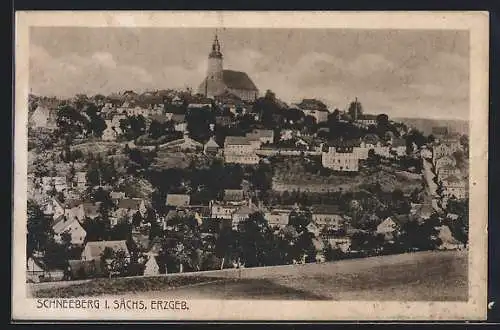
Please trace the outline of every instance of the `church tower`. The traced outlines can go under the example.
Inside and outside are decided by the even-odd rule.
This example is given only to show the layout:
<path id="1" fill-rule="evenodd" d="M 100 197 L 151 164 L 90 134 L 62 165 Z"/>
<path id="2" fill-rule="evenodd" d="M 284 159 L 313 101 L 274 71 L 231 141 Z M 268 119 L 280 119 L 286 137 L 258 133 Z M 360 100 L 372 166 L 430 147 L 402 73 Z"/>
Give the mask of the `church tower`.
<path id="1" fill-rule="evenodd" d="M 224 91 L 223 74 L 223 56 L 221 52 L 221 49 L 217 34 L 216 34 L 213 42 L 211 51 L 209 54 L 208 58 L 207 77 L 205 83 L 205 90 L 204 92 L 205 96 L 212 96 L 220 94 Z"/>

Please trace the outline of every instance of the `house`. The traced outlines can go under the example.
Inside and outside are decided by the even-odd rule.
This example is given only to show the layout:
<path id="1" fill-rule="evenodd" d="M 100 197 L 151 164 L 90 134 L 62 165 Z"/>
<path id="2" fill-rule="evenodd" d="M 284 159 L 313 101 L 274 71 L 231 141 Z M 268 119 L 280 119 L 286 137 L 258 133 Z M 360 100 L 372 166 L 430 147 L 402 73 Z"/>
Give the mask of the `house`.
<path id="1" fill-rule="evenodd" d="M 270 227 L 284 228 L 285 227 L 289 224 L 290 215 L 292 211 L 291 209 L 275 208 L 265 212 L 264 215 Z"/>
<path id="2" fill-rule="evenodd" d="M 431 128 L 431 134 L 435 136 L 436 137 L 440 138 L 445 136 L 448 135 L 449 132 L 447 127 L 445 126 L 436 126 Z"/>
<path id="3" fill-rule="evenodd" d="M 87 242 L 83 251 L 82 250 L 82 255 L 81 260 L 87 261 L 90 260 L 100 260 L 103 252 L 108 248 L 115 252 L 121 250 L 125 252 L 126 257 L 130 257 L 130 253 L 126 244 L 126 240 L 121 240 L 117 241 L 101 241 Z"/>
<path id="4" fill-rule="evenodd" d="M 376 125 L 377 123 L 377 115 L 369 114 L 361 114 L 356 120 L 356 122 L 364 126 L 364 127 L 368 127 L 372 125 Z"/>
<path id="5" fill-rule="evenodd" d="M 440 177 L 446 177 L 454 175 L 455 176 L 459 176 L 460 174 L 460 169 L 457 167 L 450 165 L 445 165 L 437 169 L 437 173 L 436 174 Z"/>
<path id="6" fill-rule="evenodd" d="M 115 217 L 120 218 L 118 217 L 122 217 L 133 216 L 138 211 L 143 217 L 146 213 L 147 209 L 144 200 L 136 198 L 126 198 L 120 200 L 117 204 L 117 210 L 115 213 Z"/>
<path id="7" fill-rule="evenodd" d="M 406 140 L 403 138 L 399 138 L 395 137 L 391 139 L 391 150 L 395 152 L 398 157 L 401 157 L 406 155 L 407 148 L 406 147 Z"/>
<path id="8" fill-rule="evenodd" d="M 356 172 L 359 170 L 359 155 L 354 152 L 354 147 L 359 145 L 357 141 L 351 140 L 338 140 L 336 141 L 330 141 L 327 145 L 323 147 L 322 158 L 322 163 L 323 167 L 331 169 L 335 171 Z"/>
<path id="9" fill-rule="evenodd" d="M 259 210 L 254 204 L 250 203 L 249 205 L 244 205 L 238 208 L 232 215 L 232 226 L 233 230 L 238 230 L 239 226 L 239 224 L 243 222 L 248 219 L 250 215 L 254 213 L 259 211 Z"/>
<path id="10" fill-rule="evenodd" d="M 117 124 L 116 120 L 114 123 L 112 120 L 106 119 L 105 121 L 106 127 L 104 131 L 102 133 L 102 140 L 107 141 L 116 141 L 118 137 L 119 136 L 124 133 L 120 127 L 119 122 Z"/>
<path id="11" fill-rule="evenodd" d="M 321 231 L 319 227 L 313 222 L 311 221 L 306 227 L 306 228 L 308 232 L 313 234 L 315 237 L 319 237 Z"/>
<path id="12" fill-rule="evenodd" d="M 466 184 L 464 180 L 462 180 L 456 176 L 455 175 L 451 175 L 447 177 L 442 179 L 441 181 L 443 188 L 444 189 L 443 194 L 448 197 L 452 197 L 453 196 L 458 199 L 465 199 L 467 196 L 466 188 Z"/>
<path id="13" fill-rule="evenodd" d="M 434 212 L 434 209 L 431 203 L 417 204 L 413 204 L 412 202 L 411 206 L 410 215 L 411 216 L 420 220 L 424 220 L 424 221 L 430 218 Z"/>
<path id="14" fill-rule="evenodd" d="M 255 153 L 255 145 L 247 137 L 237 136 L 227 136 L 225 140 L 224 147 L 224 159 L 226 163 L 235 163 L 253 165 L 258 164 L 259 158 Z"/>
<path id="15" fill-rule="evenodd" d="M 328 242 L 333 249 L 339 249 L 343 252 L 346 253 L 350 251 L 350 246 L 351 248 L 352 241 L 350 237 L 344 236 L 346 237 L 331 237 L 327 239 Z"/>
<path id="16" fill-rule="evenodd" d="M 266 143 L 270 144 L 273 143 L 274 139 L 274 132 L 273 130 L 263 129 L 255 129 L 245 135 L 250 140 L 256 140 L 260 141 L 261 144 L 266 144 Z"/>
<path id="17" fill-rule="evenodd" d="M 376 232 L 377 234 L 390 235 L 394 233 L 400 229 L 400 226 L 398 222 L 395 218 L 396 217 L 388 217 L 380 223 L 377 227 Z"/>
<path id="18" fill-rule="evenodd" d="M 120 192 L 112 191 L 110 193 L 110 197 L 115 204 L 116 204 L 120 201 L 118 200 L 124 199 L 126 198 L 126 194 L 124 192 Z"/>
<path id="19" fill-rule="evenodd" d="M 57 117 L 57 111 L 54 109 L 50 109 L 45 105 L 38 105 L 37 107 L 31 115 L 28 120 L 29 124 L 34 128 L 40 128 L 49 130 L 53 130 L 57 129 L 57 125 L 56 121 Z"/>
<path id="20" fill-rule="evenodd" d="M 80 189 L 85 189 L 87 186 L 87 181 L 86 172 L 83 172 L 79 171 L 75 173 L 74 182 L 74 187 Z"/>
<path id="21" fill-rule="evenodd" d="M 315 118 L 317 123 L 326 122 L 328 118 L 329 113 L 326 105 L 322 102 L 318 100 L 314 99 L 303 99 L 301 103 L 294 105 L 303 112 L 305 116 L 311 116 Z"/>
<path id="22" fill-rule="evenodd" d="M 218 219 L 222 219 L 231 220 L 232 218 L 233 213 L 239 208 L 239 206 L 232 204 L 220 202 L 210 202 L 211 216 L 213 218 Z"/>
<path id="23" fill-rule="evenodd" d="M 147 259 L 147 260 L 144 267 L 144 271 L 143 275 L 146 276 L 156 276 L 160 274 L 159 270 L 159 266 L 157 262 L 157 255 L 150 253 L 146 253 Z"/>
<path id="24" fill-rule="evenodd" d="M 451 156 L 453 152 L 452 153 L 452 149 L 446 144 L 442 143 L 434 143 L 432 151 L 432 155 L 433 161 L 434 161 L 444 156 Z"/>
<path id="25" fill-rule="evenodd" d="M 56 176 L 52 177 L 48 176 L 49 177 L 42 177 L 42 184 L 41 182 L 42 187 L 42 191 L 46 193 L 47 192 L 54 188 L 57 192 L 61 192 L 67 189 L 67 182 L 65 177 Z"/>
<path id="26" fill-rule="evenodd" d="M 442 167 L 450 167 L 448 166 L 456 167 L 456 161 L 454 157 L 450 156 L 442 156 L 436 160 L 434 165 L 435 169 L 435 173 L 438 173 Z"/>
<path id="27" fill-rule="evenodd" d="M 364 144 L 365 148 L 370 149 L 375 149 L 375 148 L 380 146 L 381 144 L 380 139 L 377 134 L 369 133 L 362 138 L 362 142 L 364 142 Z"/>
<path id="28" fill-rule="evenodd" d="M 189 206 L 190 202 L 190 195 L 184 194 L 167 194 L 166 200 L 166 204 L 167 206 L 176 207 L 185 207 Z"/>
<path id="29" fill-rule="evenodd" d="M 26 269 L 27 281 L 37 283 L 41 281 L 45 274 L 45 266 L 38 258 L 30 257 L 27 260 Z"/>
<path id="30" fill-rule="evenodd" d="M 338 205 L 313 205 L 311 209 L 312 213 L 312 219 L 315 224 L 320 228 L 326 228 L 330 230 L 337 231 L 345 228 L 345 220 L 342 216 Z"/>
<path id="31" fill-rule="evenodd" d="M 194 96 L 189 100 L 188 109 L 196 108 L 203 109 L 201 108 L 211 109 L 212 107 L 213 100 L 210 98 L 205 97 L 196 95 L 198 96 Z"/>
<path id="32" fill-rule="evenodd" d="M 187 132 L 184 132 L 183 138 L 170 141 L 162 145 L 161 144 L 161 148 L 167 148 L 174 151 L 185 152 L 195 152 L 203 150 L 204 146 L 204 145 L 189 137 Z"/>
<path id="33" fill-rule="evenodd" d="M 64 205 L 60 201 L 53 197 L 53 198 L 50 199 L 45 201 L 41 204 L 42 210 L 45 215 L 52 216 L 53 219 L 56 219 L 65 214 L 65 209 Z"/>
<path id="34" fill-rule="evenodd" d="M 216 154 L 219 152 L 220 148 L 220 147 L 216 142 L 212 136 L 204 146 L 204 153 L 207 154 Z"/>
<path id="35" fill-rule="evenodd" d="M 240 204 L 245 202 L 245 195 L 243 189 L 225 189 L 224 191 L 223 200 L 225 203 Z"/>
<path id="36" fill-rule="evenodd" d="M 437 248 L 440 250 L 461 250 L 464 245 L 464 244 L 456 239 L 453 235 L 449 227 L 445 225 L 443 225 L 435 228 L 439 231 L 437 236 L 441 241 L 441 245 Z"/>
<path id="37" fill-rule="evenodd" d="M 185 133 L 187 132 L 187 122 L 184 114 L 173 114 L 171 118 L 171 119 L 174 123 L 174 130 L 177 131 Z"/>
<path id="38" fill-rule="evenodd" d="M 420 150 L 420 154 L 421 158 L 427 159 L 431 159 L 433 155 L 433 151 L 432 151 L 425 145 L 423 145 Z"/>
<path id="39" fill-rule="evenodd" d="M 63 243 L 63 234 L 67 233 L 70 234 L 71 240 L 70 239 L 71 244 L 79 246 L 83 245 L 84 241 L 86 237 L 86 232 L 77 219 L 68 219 L 62 215 L 54 224 L 52 228 L 54 233 L 54 240 L 58 243 Z"/>

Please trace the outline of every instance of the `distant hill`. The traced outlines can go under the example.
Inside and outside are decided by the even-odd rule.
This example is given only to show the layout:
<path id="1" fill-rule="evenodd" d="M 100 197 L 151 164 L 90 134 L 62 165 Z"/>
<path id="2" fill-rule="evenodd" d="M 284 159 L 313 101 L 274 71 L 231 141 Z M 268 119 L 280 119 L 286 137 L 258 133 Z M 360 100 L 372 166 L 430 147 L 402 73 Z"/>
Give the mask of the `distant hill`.
<path id="1" fill-rule="evenodd" d="M 443 119 L 437 119 L 415 118 L 390 118 L 397 122 L 401 122 L 408 126 L 416 129 L 423 132 L 426 136 L 427 135 L 431 134 L 432 127 L 439 126 L 446 126 L 450 132 L 454 132 L 462 134 L 469 134 L 469 122 L 465 120 Z"/>

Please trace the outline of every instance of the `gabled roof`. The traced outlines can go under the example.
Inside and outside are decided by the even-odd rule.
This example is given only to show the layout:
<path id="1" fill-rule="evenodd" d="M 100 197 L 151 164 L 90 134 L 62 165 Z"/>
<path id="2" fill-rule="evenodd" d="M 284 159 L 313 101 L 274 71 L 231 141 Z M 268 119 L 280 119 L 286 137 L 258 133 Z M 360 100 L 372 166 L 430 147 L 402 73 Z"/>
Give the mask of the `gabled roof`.
<path id="1" fill-rule="evenodd" d="M 239 136 L 227 136 L 225 140 L 225 145 L 252 145 L 247 137 Z"/>
<path id="2" fill-rule="evenodd" d="M 224 83 L 228 88 L 235 89 L 243 90 L 258 91 L 257 87 L 245 72 L 229 70 L 223 70 L 223 79 Z"/>
<path id="3" fill-rule="evenodd" d="M 224 195 L 223 200 L 227 202 L 242 201 L 244 198 L 244 193 L 242 189 L 225 189 L 224 191 Z"/>
<path id="4" fill-rule="evenodd" d="M 220 147 L 214 139 L 212 136 L 207 143 L 206 142 L 205 147 L 210 148 L 220 148 Z"/>
<path id="5" fill-rule="evenodd" d="M 166 198 L 166 204 L 169 206 L 186 206 L 190 204 L 190 195 L 184 194 L 168 194 Z"/>
<path id="6" fill-rule="evenodd" d="M 114 251 L 122 250 L 127 254 L 125 255 L 130 255 L 129 251 L 126 244 L 126 240 L 120 240 L 118 241 L 103 241 L 87 242 L 84 251 L 87 255 L 94 259 L 99 258 L 106 248 L 110 248 Z"/>
<path id="7" fill-rule="evenodd" d="M 341 212 L 339 206 L 337 205 L 317 204 L 318 205 L 313 205 L 311 208 L 312 213 L 315 214 L 341 214 Z"/>
<path id="8" fill-rule="evenodd" d="M 237 211 L 233 213 L 235 214 L 240 215 L 249 215 L 253 213 L 258 212 L 259 210 L 255 205 L 251 204 L 250 206 L 245 205 L 236 210 Z"/>
<path id="9" fill-rule="evenodd" d="M 450 183 L 462 183 L 462 180 L 455 175 L 451 175 L 447 177 L 442 179 L 443 182 Z"/>
<path id="10" fill-rule="evenodd" d="M 78 219 L 66 220 L 66 218 L 62 217 L 60 220 L 58 217 L 58 221 L 54 223 L 53 228 L 52 228 L 55 234 L 60 234 L 63 232 L 76 221 L 78 224 L 79 225 Z"/>
<path id="11" fill-rule="evenodd" d="M 125 199 L 121 199 L 118 203 L 118 204 L 117 208 L 138 210 L 143 200 L 142 199 L 138 199 L 126 198 Z"/>

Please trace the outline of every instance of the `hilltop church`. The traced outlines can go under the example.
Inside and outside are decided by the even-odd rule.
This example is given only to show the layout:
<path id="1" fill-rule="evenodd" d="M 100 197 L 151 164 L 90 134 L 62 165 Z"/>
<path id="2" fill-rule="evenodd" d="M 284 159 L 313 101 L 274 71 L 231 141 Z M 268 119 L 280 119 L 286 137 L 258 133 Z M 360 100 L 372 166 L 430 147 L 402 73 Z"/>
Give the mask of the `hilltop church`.
<path id="1" fill-rule="evenodd" d="M 253 101 L 258 98 L 258 90 L 256 86 L 247 74 L 248 73 L 243 72 L 223 69 L 223 58 L 219 41 L 216 34 L 209 57 L 207 72 L 207 76 L 199 86 L 198 93 L 205 95 L 205 97 L 214 97 L 229 93 L 234 95 L 245 101 Z"/>

